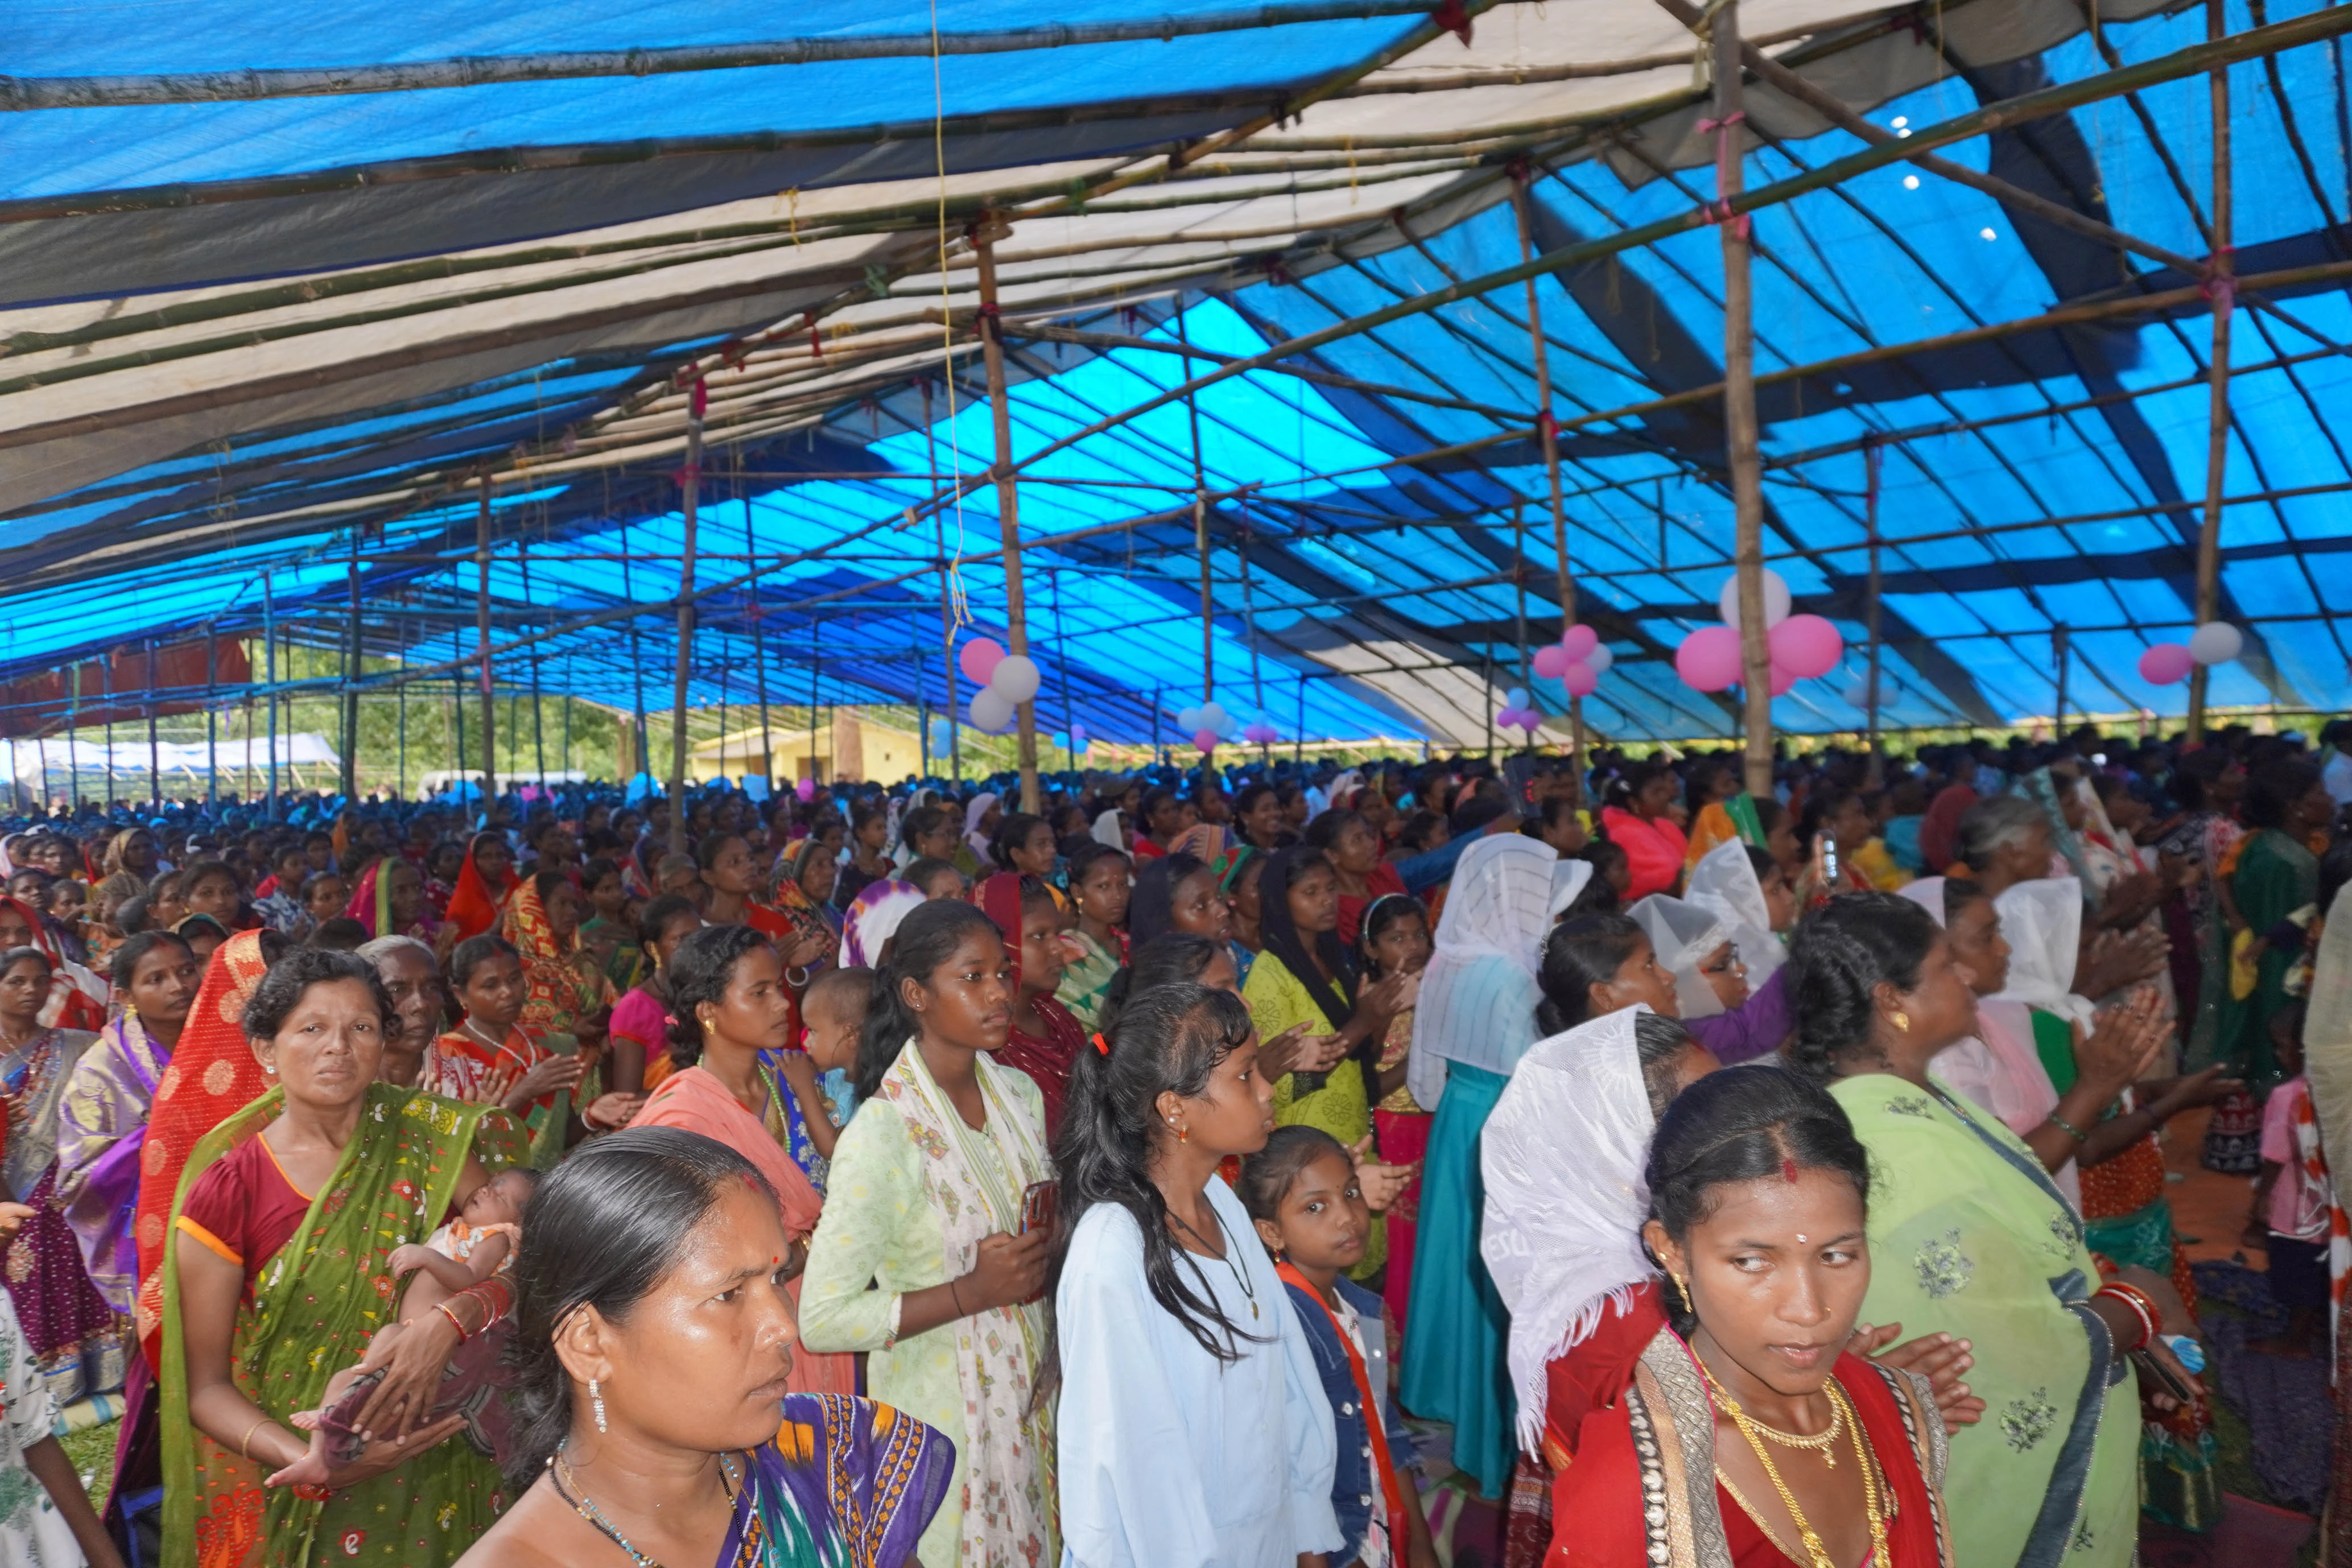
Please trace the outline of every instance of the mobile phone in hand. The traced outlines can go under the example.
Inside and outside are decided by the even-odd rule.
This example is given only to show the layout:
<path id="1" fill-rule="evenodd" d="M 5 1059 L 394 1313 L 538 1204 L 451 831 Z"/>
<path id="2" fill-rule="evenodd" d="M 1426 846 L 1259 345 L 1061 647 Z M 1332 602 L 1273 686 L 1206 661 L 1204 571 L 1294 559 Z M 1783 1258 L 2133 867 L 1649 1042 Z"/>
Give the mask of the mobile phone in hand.
<path id="1" fill-rule="evenodd" d="M 1057 1184 L 1052 1181 L 1042 1181 L 1032 1184 L 1024 1190 L 1022 1210 L 1021 1233 L 1025 1235 L 1034 1230 L 1051 1231 L 1057 1214 Z"/>

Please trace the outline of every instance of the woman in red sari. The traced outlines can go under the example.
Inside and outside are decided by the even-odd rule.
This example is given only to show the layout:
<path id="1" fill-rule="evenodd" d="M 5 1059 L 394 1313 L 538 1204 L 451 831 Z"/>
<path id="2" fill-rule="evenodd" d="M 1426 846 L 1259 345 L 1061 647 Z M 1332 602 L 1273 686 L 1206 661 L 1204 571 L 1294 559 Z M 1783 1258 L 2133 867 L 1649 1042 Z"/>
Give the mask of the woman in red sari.
<path id="1" fill-rule="evenodd" d="M 457 942 L 469 939 L 493 930 L 513 889 L 513 855 L 502 832 L 486 831 L 473 836 L 446 910 Z"/>
<path id="2" fill-rule="evenodd" d="M 1621 1396 L 1582 1418 L 1575 1459 L 1558 1482 L 1555 1517 L 1564 1524 L 1547 1560 L 1551 1568 L 1823 1568 L 1867 1561 L 1871 1568 L 1949 1568 L 1953 1559 L 1939 1489 L 1947 1448 L 1935 1398 L 1924 1376 L 1875 1364 L 1846 1352 L 1871 1276 L 1865 1226 L 1870 1163 L 1842 1107 L 1823 1090 L 1789 1071 L 1741 1069 L 1708 1075 L 1684 1090 L 1661 1119 L 1648 1158 L 1649 1214 L 1642 1241 L 1668 1276 L 1662 1293 L 1668 1319 L 1642 1352 Z"/>
<path id="3" fill-rule="evenodd" d="M 1055 996 L 1066 965 L 1060 942 L 1060 910 L 1042 882 L 1016 872 L 1004 871 L 990 877 L 982 884 L 978 902 L 1003 935 L 1014 994 L 1006 1044 L 990 1054 L 996 1063 L 1020 1069 L 1037 1084 L 1041 1098 L 1048 1142 L 1057 1131 L 1073 1062 L 1086 1037 L 1077 1021 Z"/>
<path id="4" fill-rule="evenodd" d="M 592 1128 L 604 1130 L 625 1124 L 641 1097 L 608 1094 L 577 1112 L 573 1101 L 586 1065 L 580 1054 L 554 1050 L 521 1021 L 530 993 L 521 957 L 511 943 L 487 934 L 459 942 L 449 966 L 450 988 L 465 1013 L 457 1028 L 440 1035 L 425 1051 L 416 1086 L 425 1091 L 455 1100 L 499 1105 L 525 1122 L 530 1140 L 530 1163 L 547 1171 Z"/>
<path id="5" fill-rule="evenodd" d="M 1628 905 L 1652 893 L 1675 891 L 1680 883 L 1688 846 L 1686 835 L 1670 814 L 1680 792 L 1675 775 L 1662 764 L 1647 762 L 1634 764 L 1611 784 L 1601 816 L 1605 837 L 1625 852 L 1633 879 L 1622 900 Z"/>

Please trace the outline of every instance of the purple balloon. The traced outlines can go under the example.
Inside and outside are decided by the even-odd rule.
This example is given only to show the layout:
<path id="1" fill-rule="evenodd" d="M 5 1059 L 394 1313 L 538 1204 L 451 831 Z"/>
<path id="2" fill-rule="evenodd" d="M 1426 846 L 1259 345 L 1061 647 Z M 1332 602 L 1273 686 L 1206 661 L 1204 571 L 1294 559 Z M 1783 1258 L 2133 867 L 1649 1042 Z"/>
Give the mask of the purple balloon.
<path id="1" fill-rule="evenodd" d="M 1559 645 L 1570 662 L 1582 661 L 1598 645 L 1598 635 L 1590 625 L 1580 624 L 1568 628 L 1562 635 Z"/>
<path id="2" fill-rule="evenodd" d="M 813 778 L 804 777 L 797 781 L 795 792 L 799 799 L 804 802 L 813 799 L 816 790 L 816 784 Z"/>
<path id="3" fill-rule="evenodd" d="M 2140 657 L 2137 668 L 2143 679 L 2155 685 L 2178 684 L 2188 677 L 2195 661 L 2189 648 L 2183 644 L 2163 643 L 2149 647 Z"/>
<path id="4" fill-rule="evenodd" d="M 1532 659 L 1533 672 L 1539 678 L 1554 679 L 1560 679 L 1572 661 L 1565 648 L 1559 645 L 1548 645 L 1536 650 Z"/>
<path id="5" fill-rule="evenodd" d="M 1772 664 L 1802 679 L 1824 675 L 1836 667 L 1843 653 L 1843 640 L 1834 625 L 1822 616 L 1807 614 L 1791 615 L 1770 627 L 1768 635 Z"/>
<path id="6" fill-rule="evenodd" d="M 1562 678 L 1565 689 L 1570 695 L 1580 698 L 1591 695 L 1597 689 L 1600 676 L 1590 665 L 1580 661 L 1570 664 Z"/>
<path id="7" fill-rule="evenodd" d="M 1675 654 L 1676 672 L 1686 684 L 1700 691 L 1721 691 L 1739 682 L 1742 671 L 1741 637 L 1737 628 L 1712 625 L 1688 634 Z"/>

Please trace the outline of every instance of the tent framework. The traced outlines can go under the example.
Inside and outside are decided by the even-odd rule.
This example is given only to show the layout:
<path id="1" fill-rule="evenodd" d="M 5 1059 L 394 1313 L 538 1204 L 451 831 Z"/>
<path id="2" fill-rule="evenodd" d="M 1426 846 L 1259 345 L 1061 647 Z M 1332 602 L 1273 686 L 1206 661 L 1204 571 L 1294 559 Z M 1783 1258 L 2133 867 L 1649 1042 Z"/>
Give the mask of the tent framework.
<path id="1" fill-rule="evenodd" d="M 361 693 L 470 679 L 490 738 L 499 682 L 555 687 L 632 712 L 643 758 L 646 668 L 673 711 L 670 780 L 683 781 L 688 709 L 780 695 L 961 711 L 951 647 L 974 632 L 1040 655 L 1045 679 L 1017 721 L 1029 791 L 1044 731 L 1158 742 L 1216 681 L 1301 741 L 1399 731 L 1489 746 L 1501 687 L 1537 690 L 1548 741 L 1743 735 L 1753 776 L 1780 732 L 2006 723 L 2097 689 L 2128 710 L 2339 703 L 2348 656 L 2338 621 L 2352 464 L 2333 429 L 2352 332 L 2352 142 L 2344 87 L 2352 7 L 1971 0 L 1895 9 L 1806 0 L 1607 5 L 1318 1 L 1029 29 L 889 30 L 890 14 L 800 38 L 433 52 L 435 9 L 380 62 L 239 63 L 146 70 L 71 26 L 0 91 L 0 136 L 76 133 L 106 148 L 46 187 L 0 185 L 0 679 L 162 636 L 289 637 L 338 654 L 336 675 L 247 688 L 340 696 L 347 784 Z M 1848 636 L 1850 670 L 1771 696 L 1760 611 L 1768 562 Z M 1742 695 L 1693 693 L 1670 661 L 1730 577 L 1748 627 Z M 2136 650 L 2211 618 L 2248 631 L 2242 664 L 2195 675 L 2182 704 L 2137 679 Z M 1618 662 L 1584 702 L 1533 677 L 1529 648 L 1590 621 Z M 813 82 L 807 124 L 696 124 L 666 77 L 733 105 Z M 243 167 L 215 151 L 224 130 L 267 122 L 318 142 L 282 169 Z M 459 146 L 442 121 L 485 103 L 535 135 L 511 147 Z M 992 88 L 1045 58 L 1078 82 L 1065 103 Z"/>

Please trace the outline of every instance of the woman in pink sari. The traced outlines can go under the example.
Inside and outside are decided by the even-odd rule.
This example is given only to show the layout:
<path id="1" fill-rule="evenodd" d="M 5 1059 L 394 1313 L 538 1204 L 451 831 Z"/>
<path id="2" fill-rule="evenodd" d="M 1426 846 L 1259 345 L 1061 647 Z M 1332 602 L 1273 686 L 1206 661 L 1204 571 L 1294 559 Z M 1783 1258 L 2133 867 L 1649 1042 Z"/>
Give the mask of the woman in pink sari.
<path id="1" fill-rule="evenodd" d="M 789 1248 L 781 1265 L 797 1309 L 811 1237 L 822 1210 L 822 1198 L 787 1150 L 786 1090 L 760 1059 L 761 1051 L 791 1048 L 793 1010 L 781 958 L 767 938 L 747 925 L 703 927 L 680 942 L 667 967 L 672 1016 L 671 1058 L 678 1068 L 663 1080 L 632 1121 L 633 1127 L 673 1126 L 701 1133 L 736 1151 L 757 1167 L 776 1193 Z M 851 1394 L 856 1393 L 855 1357 L 847 1353 L 824 1354 L 803 1350 L 795 1353 L 788 1384 L 796 1392 Z"/>

